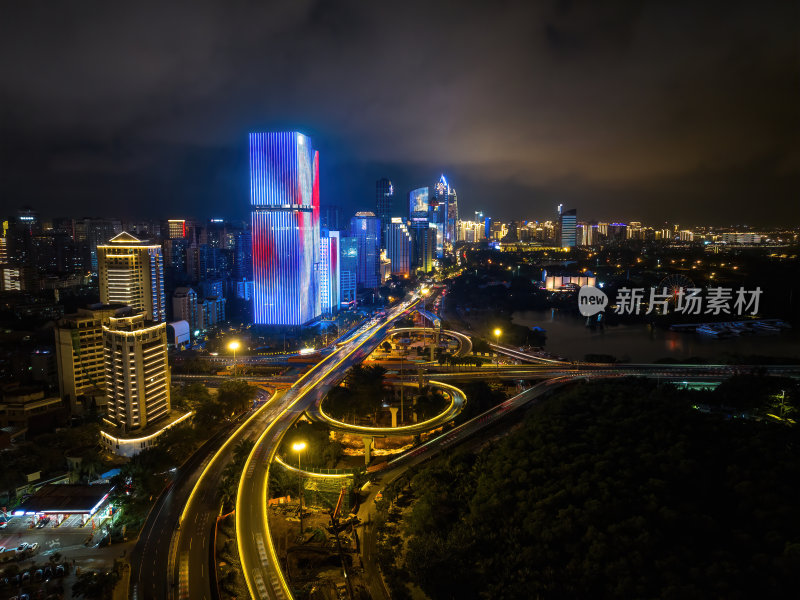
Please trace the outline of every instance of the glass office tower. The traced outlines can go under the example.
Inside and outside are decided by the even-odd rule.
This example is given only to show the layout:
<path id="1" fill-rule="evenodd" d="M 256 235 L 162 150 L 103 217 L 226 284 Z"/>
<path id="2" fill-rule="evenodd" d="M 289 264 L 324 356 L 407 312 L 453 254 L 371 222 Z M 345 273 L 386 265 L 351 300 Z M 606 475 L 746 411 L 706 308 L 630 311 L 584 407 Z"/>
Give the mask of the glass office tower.
<path id="1" fill-rule="evenodd" d="M 380 222 L 373 212 L 358 212 L 351 220 L 351 236 L 357 239 L 357 268 L 356 279 L 358 287 L 374 289 L 378 287 L 379 283 L 380 261 Z"/>

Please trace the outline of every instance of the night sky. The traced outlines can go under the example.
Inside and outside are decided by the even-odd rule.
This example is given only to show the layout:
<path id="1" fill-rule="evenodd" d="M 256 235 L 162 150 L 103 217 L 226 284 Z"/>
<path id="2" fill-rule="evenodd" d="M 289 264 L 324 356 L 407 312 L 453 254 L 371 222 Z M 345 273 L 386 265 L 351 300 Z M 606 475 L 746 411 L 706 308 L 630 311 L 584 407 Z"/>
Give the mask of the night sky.
<path id="1" fill-rule="evenodd" d="M 49 216 L 198 217 L 247 215 L 247 131 L 297 129 L 311 136 L 320 152 L 322 203 L 340 205 L 344 212 L 374 208 L 374 179 L 389 175 L 400 194 L 432 182 L 444 171 L 458 192 L 462 217 L 479 208 L 500 219 L 552 219 L 558 202 L 578 209 L 579 219 L 638 219 L 655 225 L 665 220 L 686 224 L 800 224 L 800 16 L 797 2 L 423 2 L 344 1 L 192 2 L 4 2 L 0 11 L 0 196 L 4 213 L 26 204 Z"/>

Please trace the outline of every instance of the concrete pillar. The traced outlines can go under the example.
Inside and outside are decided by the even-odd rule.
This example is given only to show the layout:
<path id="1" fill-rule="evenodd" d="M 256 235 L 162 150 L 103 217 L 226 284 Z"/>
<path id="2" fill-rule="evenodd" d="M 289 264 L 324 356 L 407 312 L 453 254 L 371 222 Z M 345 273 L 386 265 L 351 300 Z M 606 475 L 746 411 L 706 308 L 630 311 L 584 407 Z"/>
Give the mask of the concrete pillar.
<path id="1" fill-rule="evenodd" d="M 362 436 L 362 440 L 364 444 L 365 465 L 369 465 L 371 458 L 371 451 L 372 445 L 374 441 L 374 438 L 370 436 Z"/>
<path id="2" fill-rule="evenodd" d="M 390 407 L 389 409 L 391 413 L 392 418 L 391 425 L 393 428 L 397 427 L 397 416 L 399 409 L 398 407 Z"/>

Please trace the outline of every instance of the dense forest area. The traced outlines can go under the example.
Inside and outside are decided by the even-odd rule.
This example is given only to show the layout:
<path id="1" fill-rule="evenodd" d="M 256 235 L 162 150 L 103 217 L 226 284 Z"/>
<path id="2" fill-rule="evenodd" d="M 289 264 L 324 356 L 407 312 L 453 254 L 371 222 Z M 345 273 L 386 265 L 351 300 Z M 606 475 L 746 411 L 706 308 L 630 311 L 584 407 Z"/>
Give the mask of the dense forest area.
<path id="1" fill-rule="evenodd" d="M 724 407 L 750 405 L 752 415 L 767 411 L 779 400 L 785 414 L 792 410 L 798 391 L 795 383 L 773 379 L 741 377 L 712 392 L 693 392 L 641 379 L 577 385 L 539 404 L 513 433 L 478 453 L 461 452 L 441 459 L 415 473 L 405 491 L 414 501 L 403 512 L 400 536 L 385 536 L 394 548 L 391 571 L 398 568 L 433 599 L 489 598 L 496 599 L 563 598 L 796 598 L 800 576 L 800 449 L 796 428 L 784 421 L 738 418 Z M 718 407 L 710 413 L 696 409 L 700 406 Z"/>

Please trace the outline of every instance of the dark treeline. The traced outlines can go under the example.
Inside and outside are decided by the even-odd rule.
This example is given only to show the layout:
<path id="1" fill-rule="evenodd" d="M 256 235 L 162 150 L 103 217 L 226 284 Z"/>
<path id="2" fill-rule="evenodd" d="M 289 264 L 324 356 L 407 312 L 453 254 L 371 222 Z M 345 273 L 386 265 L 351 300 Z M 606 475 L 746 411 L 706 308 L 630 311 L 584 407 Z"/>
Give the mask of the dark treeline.
<path id="1" fill-rule="evenodd" d="M 437 461 L 412 477 L 409 491 L 415 500 L 403 520 L 408 542 L 395 556 L 403 571 L 434 600 L 464 598 L 522 599 L 537 598 L 756 598 L 796 597 L 800 575 L 800 451 L 797 430 L 784 422 L 729 418 L 725 413 L 706 414 L 691 407 L 703 404 L 743 404 L 748 396 L 753 409 L 765 410 L 776 401 L 774 386 L 741 378 L 714 392 L 691 392 L 642 380 L 578 385 L 549 399 L 531 412 L 520 429 L 478 454 L 462 453 Z M 798 388 L 785 380 L 780 402 L 792 404 Z"/>

